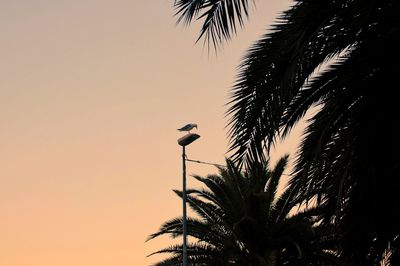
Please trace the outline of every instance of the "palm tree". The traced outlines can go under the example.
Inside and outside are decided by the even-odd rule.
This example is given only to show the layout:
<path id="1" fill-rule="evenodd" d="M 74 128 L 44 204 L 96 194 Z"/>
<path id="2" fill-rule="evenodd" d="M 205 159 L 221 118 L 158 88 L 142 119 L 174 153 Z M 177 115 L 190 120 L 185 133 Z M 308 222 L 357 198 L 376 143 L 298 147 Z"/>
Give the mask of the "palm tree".
<path id="1" fill-rule="evenodd" d="M 400 115 L 397 97 L 400 55 L 398 42 L 400 34 L 400 0 L 340 0 L 330 1 L 308 0 L 295 0 L 293 6 L 283 13 L 276 25 L 250 48 L 241 63 L 237 81 L 233 89 L 229 112 L 231 129 L 231 148 L 237 161 L 247 161 L 251 155 L 251 149 L 256 149 L 261 158 L 277 138 L 286 136 L 310 108 L 315 107 L 315 115 L 310 119 L 300 147 L 291 184 L 296 188 L 296 195 L 315 199 L 327 209 L 323 216 L 325 224 L 334 225 L 339 241 L 342 264 L 357 265 L 378 265 L 386 253 L 391 255 L 385 260 L 392 265 L 400 265 L 400 192 L 400 141 L 396 130 Z M 200 36 L 212 43 L 229 40 L 237 25 L 243 25 L 243 17 L 247 16 L 248 0 L 181 0 L 174 2 L 181 21 L 188 23 L 196 18 L 205 18 Z"/>
<path id="2" fill-rule="evenodd" d="M 331 239 L 319 237 L 316 232 L 321 229 L 317 226 L 313 226 L 317 221 L 315 217 L 318 213 L 319 208 L 311 208 L 293 215 L 289 213 L 296 203 L 291 201 L 291 188 L 287 189 L 281 196 L 277 197 L 277 189 L 279 181 L 287 163 L 287 157 L 283 157 L 277 164 L 273 170 L 268 170 L 265 163 L 250 163 L 244 173 L 231 161 L 227 160 L 227 168 L 220 168 L 219 175 L 211 175 L 206 178 L 199 176 L 193 176 L 207 188 L 188 190 L 188 203 L 192 210 L 196 213 L 197 217 L 188 219 L 188 234 L 194 238 L 195 242 L 189 245 L 188 251 L 189 263 L 193 265 L 255 265 L 259 266 L 290 265 L 329 265 L 334 256 L 327 251 L 330 247 Z M 149 240 L 164 234 L 174 237 L 182 236 L 182 218 L 175 218 L 164 223 L 157 233 L 150 235 Z M 176 245 L 154 253 L 169 253 L 173 256 L 155 265 L 181 265 L 182 245 Z M 175 191 L 180 197 L 181 191 Z"/>

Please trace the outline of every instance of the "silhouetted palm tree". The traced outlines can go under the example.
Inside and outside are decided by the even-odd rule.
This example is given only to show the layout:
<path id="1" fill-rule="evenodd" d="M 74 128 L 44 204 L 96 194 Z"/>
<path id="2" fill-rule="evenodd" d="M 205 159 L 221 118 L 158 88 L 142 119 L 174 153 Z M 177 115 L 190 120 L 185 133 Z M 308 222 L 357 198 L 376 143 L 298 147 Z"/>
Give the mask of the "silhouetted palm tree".
<path id="1" fill-rule="evenodd" d="M 388 261 L 393 265 L 400 265 L 400 192 L 400 142 L 397 127 L 400 117 L 397 97 L 400 55 L 399 47 L 400 31 L 400 0 L 339 0 L 331 1 L 309 0 L 296 0 L 291 8 L 285 12 L 271 31 L 255 42 L 242 61 L 237 80 L 232 93 L 230 113 L 232 148 L 238 161 L 246 161 L 251 153 L 249 149 L 256 149 L 261 158 L 278 137 L 285 137 L 310 108 L 316 105 L 315 114 L 309 121 L 298 156 L 295 173 L 291 183 L 297 187 L 297 195 L 315 197 L 326 209 L 324 216 L 326 224 L 334 223 L 339 239 L 342 264 L 359 265 L 378 265 L 382 259 L 383 254 L 392 254 Z M 174 2 L 181 20 L 186 23 L 203 16 L 205 20 L 200 35 L 215 43 L 229 39 L 236 29 L 236 25 L 242 25 L 248 9 L 246 0 L 181 0 Z"/>
<path id="2" fill-rule="evenodd" d="M 188 246 L 189 265 L 255 265 L 259 266 L 290 265 L 330 265 L 334 257 L 329 251 L 332 240 L 317 233 L 322 229 L 314 225 L 317 221 L 315 217 L 318 213 L 318 208 L 311 208 L 293 215 L 288 214 L 295 204 L 291 199 L 291 191 L 289 187 L 280 197 L 276 196 L 279 180 L 287 163 L 287 157 L 280 160 L 272 171 L 268 170 L 264 163 L 254 163 L 248 164 L 248 169 L 243 174 L 235 164 L 228 160 L 226 169 L 220 168 L 220 175 L 211 175 L 206 178 L 199 176 L 194 177 L 206 187 L 206 189 L 188 189 L 188 204 L 198 217 L 188 219 L 188 234 L 196 240 Z M 163 224 L 158 232 L 151 235 L 149 239 L 165 234 L 177 237 L 182 235 L 182 218 L 175 218 Z M 159 251 L 153 254 L 164 253 L 169 253 L 174 255 L 155 265 L 182 265 L 182 245 L 177 245 Z M 181 197 L 180 190 L 175 192 Z"/>

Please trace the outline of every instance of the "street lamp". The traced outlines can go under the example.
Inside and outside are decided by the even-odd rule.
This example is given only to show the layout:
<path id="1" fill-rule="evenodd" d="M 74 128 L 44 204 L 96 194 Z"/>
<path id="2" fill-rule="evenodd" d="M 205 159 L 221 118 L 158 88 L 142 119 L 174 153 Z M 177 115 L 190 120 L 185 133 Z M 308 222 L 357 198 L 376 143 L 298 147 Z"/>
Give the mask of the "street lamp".
<path id="1" fill-rule="evenodd" d="M 188 266 L 187 247 L 187 225 L 186 200 L 186 158 L 185 147 L 200 137 L 198 134 L 190 133 L 187 134 L 179 139 L 178 140 L 178 144 L 183 147 L 182 148 L 182 152 L 183 172 L 183 188 L 182 193 L 183 207 L 183 255 L 182 253 L 183 259 L 183 266 Z"/>

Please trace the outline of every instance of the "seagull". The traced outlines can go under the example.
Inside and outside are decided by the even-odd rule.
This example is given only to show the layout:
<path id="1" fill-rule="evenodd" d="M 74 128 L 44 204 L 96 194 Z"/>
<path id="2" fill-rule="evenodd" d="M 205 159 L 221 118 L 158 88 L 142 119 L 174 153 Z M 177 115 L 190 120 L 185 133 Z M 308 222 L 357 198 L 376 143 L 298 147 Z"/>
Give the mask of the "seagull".
<path id="1" fill-rule="evenodd" d="M 188 124 L 182 127 L 183 128 L 176 129 L 179 131 L 187 131 L 189 134 L 191 129 L 192 130 L 194 128 L 198 129 L 196 128 L 198 128 L 197 124 L 193 123 L 189 123 L 191 124 Z"/>

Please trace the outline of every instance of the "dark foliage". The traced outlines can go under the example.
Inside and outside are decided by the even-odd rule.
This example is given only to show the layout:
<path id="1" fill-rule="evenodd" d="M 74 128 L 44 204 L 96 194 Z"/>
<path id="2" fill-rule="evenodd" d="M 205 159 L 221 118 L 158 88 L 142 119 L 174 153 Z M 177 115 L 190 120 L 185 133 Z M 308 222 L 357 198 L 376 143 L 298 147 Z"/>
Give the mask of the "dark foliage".
<path id="1" fill-rule="evenodd" d="M 206 178 L 195 176 L 206 188 L 188 190 L 188 202 L 191 209 L 199 216 L 188 220 L 188 234 L 196 240 L 188 246 L 188 258 L 190 265 L 246 265 L 251 266 L 272 265 L 330 265 L 336 257 L 328 251 L 332 250 L 332 240 L 321 227 L 316 225 L 317 221 L 318 208 L 311 208 L 293 215 L 289 213 L 293 208 L 295 204 L 291 199 L 292 194 L 290 188 L 280 196 L 276 196 L 279 180 L 287 162 L 287 158 L 283 158 L 271 172 L 262 164 L 253 162 L 243 174 L 231 161 L 227 161 L 227 169 L 221 168 L 219 175 L 211 175 Z M 158 232 L 148 237 L 151 239 L 165 234 L 174 237 L 182 236 L 182 218 L 176 218 L 164 223 Z M 154 253 L 168 253 L 173 255 L 155 265 L 182 265 L 182 245 L 177 245 Z M 180 197 L 181 191 L 175 191 Z"/>
<path id="2" fill-rule="evenodd" d="M 399 46 L 400 26 L 400 0 L 337 0 L 331 1 L 309 0 L 296 0 L 290 9 L 285 12 L 270 32 L 255 42 L 243 59 L 232 95 L 229 111 L 232 143 L 231 148 L 237 162 L 247 162 L 255 150 L 261 158 L 278 137 L 285 137 L 310 108 L 317 105 L 316 113 L 310 120 L 300 147 L 294 175 L 291 182 L 298 196 L 318 199 L 319 205 L 324 207 L 323 224 L 334 226 L 340 249 L 341 265 L 379 265 L 384 254 L 391 254 L 386 259 L 388 264 L 399 265 L 400 203 L 400 140 L 396 130 L 400 115 L 397 96 L 400 54 Z M 183 14 L 187 23 L 199 14 L 207 14 L 208 18 L 204 24 L 200 37 L 204 36 L 214 42 L 228 39 L 235 30 L 234 23 L 242 25 L 242 17 L 247 15 L 247 1 L 233 1 L 187 0 L 176 2 L 179 14 Z M 212 11 L 217 5 L 220 9 L 218 14 Z M 235 9 L 229 8 L 236 5 L 240 7 Z"/>

